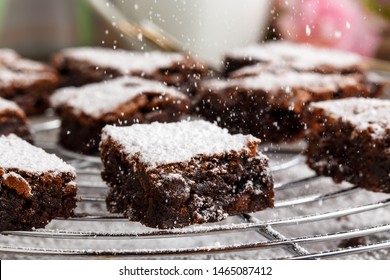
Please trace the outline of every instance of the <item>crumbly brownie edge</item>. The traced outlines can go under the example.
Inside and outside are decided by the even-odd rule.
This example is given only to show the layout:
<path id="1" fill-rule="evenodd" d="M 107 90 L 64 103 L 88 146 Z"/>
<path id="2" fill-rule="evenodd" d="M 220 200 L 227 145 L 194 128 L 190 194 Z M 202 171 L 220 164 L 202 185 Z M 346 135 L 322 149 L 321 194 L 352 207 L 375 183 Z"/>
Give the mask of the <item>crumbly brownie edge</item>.
<path id="1" fill-rule="evenodd" d="M 41 228 L 48 224 L 53 218 L 58 217 L 68 218 L 73 215 L 77 200 L 76 198 L 77 186 L 74 182 L 75 178 L 74 174 L 68 173 L 47 172 L 42 174 L 34 174 L 12 169 L 6 170 L 0 169 L 0 231 L 11 230 L 30 230 L 34 228 Z"/>
<path id="2" fill-rule="evenodd" d="M 309 129 L 306 137 L 308 144 L 306 152 L 308 166 L 314 170 L 317 174 L 331 177 L 334 181 L 338 183 L 346 181 L 371 191 L 390 193 L 390 154 L 389 150 L 390 144 L 390 136 L 384 139 L 373 139 L 368 131 L 358 131 L 352 124 L 347 121 L 343 121 L 326 114 L 323 109 L 312 109 L 305 111 L 305 117 L 308 123 Z"/>
<path id="3" fill-rule="evenodd" d="M 219 126 L 227 128 L 232 133 L 236 133 L 251 134 L 259 138 L 264 142 L 290 142 L 302 138 L 304 134 L 304 125 L 301 121 L 299 104 L 298 103 L 294 111 L 289 109 L 289 104 L 286 104 L 278 106 L 271 106 L 268 101 L 268 93 L 262 90 L 254 90 L 227 88 L 226 90 L 214 91 L 204 88 L 199 93 L 200 99 L 197 105 L 199 115 L 212 122 L 216 122 Z"/>
<path id="4" fill-rule="evenodd" d="M 27 141 L 31 143 L 33 142 L 33 138 L 30 127 L 28 123 L 25 115 L 21 111 L 9 110 L 4 110 L 0 112 L 0 135 L 5 135 L 14 134 Z"/>
<path id="5" fill-rule="evenodd" d="M 107 182 L 110 189 L 106 200 L 108 210 L 115 213 L 122 213 L 133 221 L 138 221 L 150 227 L 165 228 L 183 227 L 188 225 L 219 221 L 231 215 L 262 210 L 269 207 L 273 207 L 273 181 L 269 172 L 267 158 L 258 155 L 252 156 L 245 154 L 231 154 L 212 157 L 197 157 L 188 162 L 169 164 L 153 169 L 149 169 L 135 157 L 130 159 L 121 151 L 121 147 L 108 138 L 106 142 L 101 142 L 101 155 L 104 168 L 101 177 Z"/>

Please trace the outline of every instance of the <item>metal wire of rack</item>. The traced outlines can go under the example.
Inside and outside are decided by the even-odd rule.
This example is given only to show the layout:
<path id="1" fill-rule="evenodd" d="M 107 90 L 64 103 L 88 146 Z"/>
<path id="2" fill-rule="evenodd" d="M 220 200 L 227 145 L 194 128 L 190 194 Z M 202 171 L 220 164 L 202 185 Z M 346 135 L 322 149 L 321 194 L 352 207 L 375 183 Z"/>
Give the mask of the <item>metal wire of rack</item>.
<path id="1" fill-rule="evenodd" d="M 41 146 L 64 157 L 76 167 L 79 178 L 79 203 L 75 217 L 68 220 L 56 219 L 47 228 L 28 231 L 6 231 L 0 233 L 0 256 L 13 258 L 36 257 L 50 258 L 56 256 L 61 258 L 102 257 L 113 258 L 138 257 L 181 257 L 185 258 L 219 256 L 224 259 L 231 253 L 236 258 L 297 259 L 337 258 L 371 252 L 374 258 L 387 258 L 390 251 L 390 222 L 386 214 L 390 205 L 390 197 L 385 194 L 374 194 L 347 184 L 340 186 L 334 185 L 330 180 L 314 175 L 305 166 L 304 157 L 296 152 L 273 147 L 265 150 L 271 159 L 271 169 L 276 180 L 275 189 L 276 195 L 275 208 L 260 212 L 232 217 L 221 223 L 191 226 L 187 228 L 166 230 L 150 229 L 129 221 L 120 216 L 108 213 L 105 209 L 105 198 L 106 186 L 100 179 L 100 163 L 98 158 L 79 155 L 59 148 L 52 141 L 40 141 Z M 33 125 L 37 133 L 53 131 L 60 125 L 58 119 Z M 355 223 L 351 220 L 366 221 L 366 224 Z M 244 256 L 247 252 L 253 252 L 248 256 Z"/>

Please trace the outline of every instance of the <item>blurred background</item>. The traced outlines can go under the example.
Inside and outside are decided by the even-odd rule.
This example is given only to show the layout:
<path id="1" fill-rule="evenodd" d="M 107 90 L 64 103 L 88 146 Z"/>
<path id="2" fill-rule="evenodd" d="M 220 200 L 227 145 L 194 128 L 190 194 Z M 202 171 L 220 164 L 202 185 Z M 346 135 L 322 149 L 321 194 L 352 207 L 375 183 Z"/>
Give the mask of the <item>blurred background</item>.
<path id="1" fill-rule="evenodd" d="M 121 0 L 115 1 L 97 0 L 0 0 L 0 46 L 15 49 L 25 56 L 36 59 L 47 60 L 51 54 L 64 47 L 90 45 L 114 48 L 137 49 L 141 50 L 150 48 L 143 35 L 143 27 L 152 28 L 151 32 L 157 32 L 159 28 L 166 32 L 165 36 L 174 38 L 182 49 L 189 50 L 194 54 L 218 64 L 223 52 L 232 48 L 266 40 L 287 39 L 299 42 L 307 42 L 316 45 L 343 49 L 382 59 L 390 60 L 390 0 L 239 0 Z M 123 18 L 134 25 L 123 24 Z"/>

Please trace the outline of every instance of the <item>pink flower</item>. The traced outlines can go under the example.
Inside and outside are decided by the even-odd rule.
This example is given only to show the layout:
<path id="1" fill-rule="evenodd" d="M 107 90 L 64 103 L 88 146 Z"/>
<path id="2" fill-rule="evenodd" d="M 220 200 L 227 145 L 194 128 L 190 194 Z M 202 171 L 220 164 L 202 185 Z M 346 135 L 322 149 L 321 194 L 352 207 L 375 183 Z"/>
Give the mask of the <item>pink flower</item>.
<path id="1" fill-rule="evenodd" d="M 276 1 L 283 7 L 285 11 L 277 20 L 278 27 L 283 38 L 298 42 L 307 43 L 320 46 L 342 49 L 355 52 L 365 56 L 369 56 L 373 55 L 377 48 L 379 41 L 380 29 L 378 24 L 366 14 L 364 9 L 359 5 L 358 1 L 354 0 L 292 0 L 280 1 Z"/>

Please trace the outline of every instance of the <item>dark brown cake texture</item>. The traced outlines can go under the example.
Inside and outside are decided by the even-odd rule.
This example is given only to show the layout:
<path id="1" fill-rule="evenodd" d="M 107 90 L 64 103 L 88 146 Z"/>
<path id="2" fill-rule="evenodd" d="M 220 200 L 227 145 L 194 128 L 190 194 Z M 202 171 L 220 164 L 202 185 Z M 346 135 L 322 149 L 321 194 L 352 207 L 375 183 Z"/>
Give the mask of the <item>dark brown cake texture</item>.
<path id="1" fill-rule="evenodd" d="M 106 126 L 103 130 L 102 140 L 100 147 L 103 166 L 102 177 L 109 186 L 107 205 L 109 212 L 122 213 L 132 221 L 138 221 L 150 227 L 165 228 L 185 227 L 189 225 L 220 221 L 231 215 L 257 211 L 273 206 L 274 199 L 273 182 L 268 165 L 268 159 L 256 150 L 260 141 L 253 136 L 231 135 L 224 129 L 205 121 L 180 121 L 182 122 L 164 124 L 156 123 L 123 127 Z"/>
<path id="2" fill-rule="evenodd" d="M 76 198 L 77 186 L 75 182 L 76 175 L 74 168 L 70 166 L 54 155 L 49 154 L 39 148 L 35 147 L 14 135 L 0 136 L 0 231 L 17 230 L 30 230 L 34 228 L 41 228 L 48 224 L 53 218 L 58 217 L 68 218 L 73 215 L 73 210 L 76 206 Z"/>
<path id="3" fill-rule="evenodd" d="M 0 98 L 0 135 L 5 135 L 14 134 L 20 137 L 29 142 L 33 142 L 33 139 L 29 123 L 26 117 L 24 112 L 16 103 Z"/>
<path id="4" fill-rule="evenodd" d="M 346 181 L 371 191 L 390 193 L 390 100 L 354 98 L 347 99 L 312 103 L 307 111 L 306 116 L 309 128 L 307 138 L 308 142 L 307 155 L 307 164 L 320 175 L 329 176 L 336 182 Z"/>
<path id="5" fill-rule="evenodd" d="M 158 82 L 143 79 L 136 77 L 122 77 L 99 83 L 86 85 L 78 88 L 74 87 L 60 89 L 52 96 L 51 101 L 62 121 L 59 140 L 61 145 L 68 149 L 88 154 L 98 152 L 98 147 L 100 140 L 101 130 L 106 124 L 110 124 L 118 126 L 127 126 L 137 123 L 148 123 L 157 121 L 162 122 L 170 122 L 177 121 L 187 113 L 189 106 L 189 100 L 187 96 L 174 88 L 165 86 Z"/>
<path id="6" fill-rule="evenodd" d="M 226 80 L 210 80 L 202 83 L 198 94 L 199 99 L 197 106 L 200 115 L 211 121 L 217 122 L 220 126 L 228 128 L 233 133 L 251 134 L 259 138 L 263 141 L 276 142 L 292 141 L 303 138 L 305 125 L 302 115 L 305 108 L 310 102 L 351 97 L 373 97 L 383 94 L 383 85 L 372 82 L 362 75 L 344 75 L 334 74 L 324 75 L 316 73 L 284 71 L 270 71 L 253 74 L 249 71 L 241 76 Z"/>
<path id="7" fill-rule="evenodd" d="M 225 76 L 228 76 L 231 72 L 250 65 L 254 65 L 269 66 L 275 68 L 286 68 L 301 72 L 316 72 L 326 74 L 333 74 L 337 73 L 342 74 L 363 73 L 365 69 L 362 57 L 356 54 L 344 51 L 332 49 L 316 47 L 308 44 L 299 44 L 287 41 L 273 41 L 260 44 L 256 44 L 231 50 L 225 54 L 224 63 L 224 70 Z"/>
<path id="8" fill-rule="evenodd" d="M 206 65 L 186 54 L 176 53 L 156 52 L 135 52 L 118 49 L 113 49 L 93 47 L 66 48 L 54 56 L 53 63 L 61 75 L 63 86 L 80 86 L 89 83 L 98 82 L 120 76 L 137 76 L 162 82 L 169 86 L 175 86 L 181 91 L 190 95 L 195 93 L 197 85 L 202 77 L 207 74 L 207 69 Z"/>
<path id="9" fill-rule="evenodd" d="M 47 109 L 49 104 L 48 101 L 49 97 L 58 85 L 58 77 L 56 71 L 41 63 L 20 57 L 17 53 L 9 49 L 0 49 L 0 97 L 14 101 L 24 110 L 27 115 L 41 114 Z"/>

